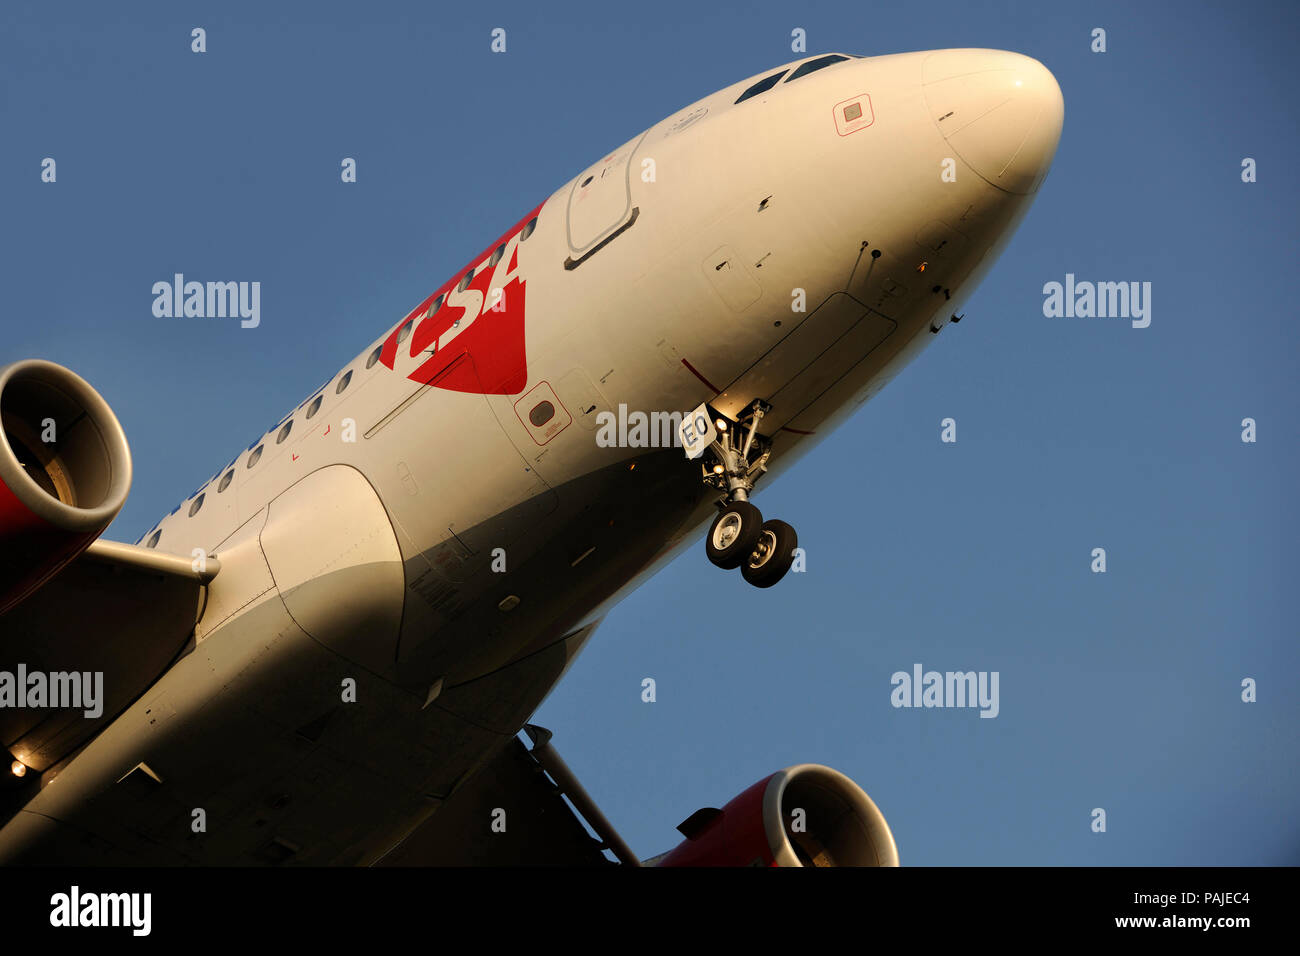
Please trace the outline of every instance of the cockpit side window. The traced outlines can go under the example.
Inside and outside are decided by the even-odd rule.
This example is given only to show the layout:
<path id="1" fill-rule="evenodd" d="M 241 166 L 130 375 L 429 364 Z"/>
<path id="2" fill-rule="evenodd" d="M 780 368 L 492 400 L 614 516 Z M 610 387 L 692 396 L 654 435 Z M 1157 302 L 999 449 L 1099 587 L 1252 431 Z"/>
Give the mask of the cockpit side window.
<path id="1" fill-rule="evenodd" d="M 738 104 L 749 98 L 766 92 L 774 87 L 785 74 L 785 70 L 771 75 L 759 81 L 744 91 L 734 103 Z"/>
<path id="2" fill-rule="evenodd" d="M 846 61 L 848 57 L 837 54 L 832 54 L 808 61 L 797 67 L 785 81 L 787 83 L 791 82 L 814 71 L 827 67 L 836 63 Z"/>

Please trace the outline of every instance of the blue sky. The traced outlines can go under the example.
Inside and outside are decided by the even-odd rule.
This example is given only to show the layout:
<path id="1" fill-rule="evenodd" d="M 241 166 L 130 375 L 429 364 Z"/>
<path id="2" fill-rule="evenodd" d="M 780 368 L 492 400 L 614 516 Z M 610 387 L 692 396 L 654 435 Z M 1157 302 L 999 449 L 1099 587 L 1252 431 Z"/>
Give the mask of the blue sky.
<path id="1" fill-rule="evenodd" d="M 548 193 L 612 147 L 708 92 L 790 59 L 790 30 L 805 28 L 810 52 L 886 53 L 967 45 L 1011 49 L 1040 58 L 1059 78 L 1067 116 L 1055 166 L 1018 235 L 954 328 L 829 439 L 755 499 L 765 513 L 796 525 L 809 567 L 766 593 L 714 570 L 694 547 L 616 608 L 536 718 L 632 847 L 646 857 L 675 843 L 674 826 L 701 805 L 718 805 L 769 772 L 795 762 L 826 762 L 856 779 L 887 813 L 906 864 L 1293 864 L 1300 861 L 1296 606 L 1296 350 L 1297 132 L 1292 41 L 1298 14 L 1289 4 L 972 4 L 748 3 L 742 8 L 674 2 L 634 5 L 495 4 L 481 12 L 433 4 L 83 3 L 6 3 L 0 15 L 0 271 L 6 293 L 0 361 L 45 357 L 83 374 L 113 404 L 129 435 L 137 472 L 132 497 L 108 536 L 131 541 Z M 262 281 L 262 326 L 154 319 L 150 286 L 176 272 Z M 1000 672 L 1000 714 L 890 707 L 890 674 L 919 662 L 928 669 Z M 1152 324 L 1043 317 L 1041 286 L 1069 274 L 1096 281 L 1151 281 Z M 338 183 L 342 156 L 358 158 L 358 184 Z M 489 53 L 489 30 L 507 29 L 508 53 Z M 208 53 L 190 53 L 191 27 L 207 28 Z M 57 184 L 39 182 L 43 157 L 57 159 Z M 939 442 L 942 418 L 958 420 L 958 442 Z M 1106 548 L 1108 572 L 1089 572 L 1092 548 Z M 1258 183 L 1240 181 L 1242 157 L 1258 161 Z M 1092 28 L 1107 29 L 1107 53 L 1090 52 Z M 1258 421 L 1258 442 L 1240 441 L 1242 418 Z M 1258 681 L 1258 702 L 1240 701 L 1244 677 Z M 1094 807 L 1107 810 L 1105 834 L 1089 829 Z M 645 676 L 657 680 L 657 702 L 640 701 Z"/>

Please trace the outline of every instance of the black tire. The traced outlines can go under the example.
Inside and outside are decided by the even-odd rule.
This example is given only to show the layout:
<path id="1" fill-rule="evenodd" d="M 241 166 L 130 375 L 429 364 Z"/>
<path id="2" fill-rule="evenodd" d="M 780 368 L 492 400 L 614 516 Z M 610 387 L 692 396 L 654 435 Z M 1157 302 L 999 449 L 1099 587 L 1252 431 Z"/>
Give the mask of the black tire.
<path id="1" fill-rule="evenodd" d="M 754 587 L 767 588 L 777 584 L 791 568 L 798 543 L 797 534 L 791 525 L 773 518 L 761 526 L 759 539 L 750 555 L 741 565 L 742 577 Z"/>
<path id="2" fill-rule="evenodd" d="M 729 570 L 740 566 L 752 553 L 759 539 L 763 523 L 762 515 L 758 508 L 746 501 L 736 501 L 726 506 L 712 523 L 706 537 L 706 552 L 710 561 L 718 567 Z"/>

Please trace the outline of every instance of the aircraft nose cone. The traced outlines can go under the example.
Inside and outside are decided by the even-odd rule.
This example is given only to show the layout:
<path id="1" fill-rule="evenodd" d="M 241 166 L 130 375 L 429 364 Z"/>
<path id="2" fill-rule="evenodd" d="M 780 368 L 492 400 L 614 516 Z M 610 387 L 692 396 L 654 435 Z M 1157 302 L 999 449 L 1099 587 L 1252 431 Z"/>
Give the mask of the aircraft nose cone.
<path id="1" fill-rule="evenodd" d="M 1063 122 L 1064 106 L 1061 91 L 1052 73 L 1036 59 L 1020 54 L 993 50 L 944 50 L 932 52 L 921 66 L 924 99 L 934 121 L 955 153 L 989 183 L 1013 194 L 1030 194 L 1041 184 L 1055 155 Z"/>

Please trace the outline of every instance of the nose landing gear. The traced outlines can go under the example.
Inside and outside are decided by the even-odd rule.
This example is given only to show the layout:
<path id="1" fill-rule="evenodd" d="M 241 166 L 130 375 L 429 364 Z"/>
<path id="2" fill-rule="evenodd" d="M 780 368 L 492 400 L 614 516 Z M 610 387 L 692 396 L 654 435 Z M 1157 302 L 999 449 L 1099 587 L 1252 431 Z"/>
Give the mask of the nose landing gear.
<path id="1" fill-rule="evenodd" d="M 797 546 L 797 536 L 791 525 L 779 520 L 764 520 L 758 508 L 748 501 L 756 477 L 764 471 L 771 453 L 770 442 L 756 433 L 765 411 L 764 403 L 756 401 L 751 408 L 743 445 L 738 447 L 725 423 L 719 420 L 718 437 L 710 447 L 717 460 L 711 471 L 705 468 L 704 481 L 726 491 L 726 498 L 706 537 L 706 554 L 713 564 L 728 571 L 739 567 L 745 580 L 755 587 L 768 588 L 779 582 L 791 568 Z"/>

